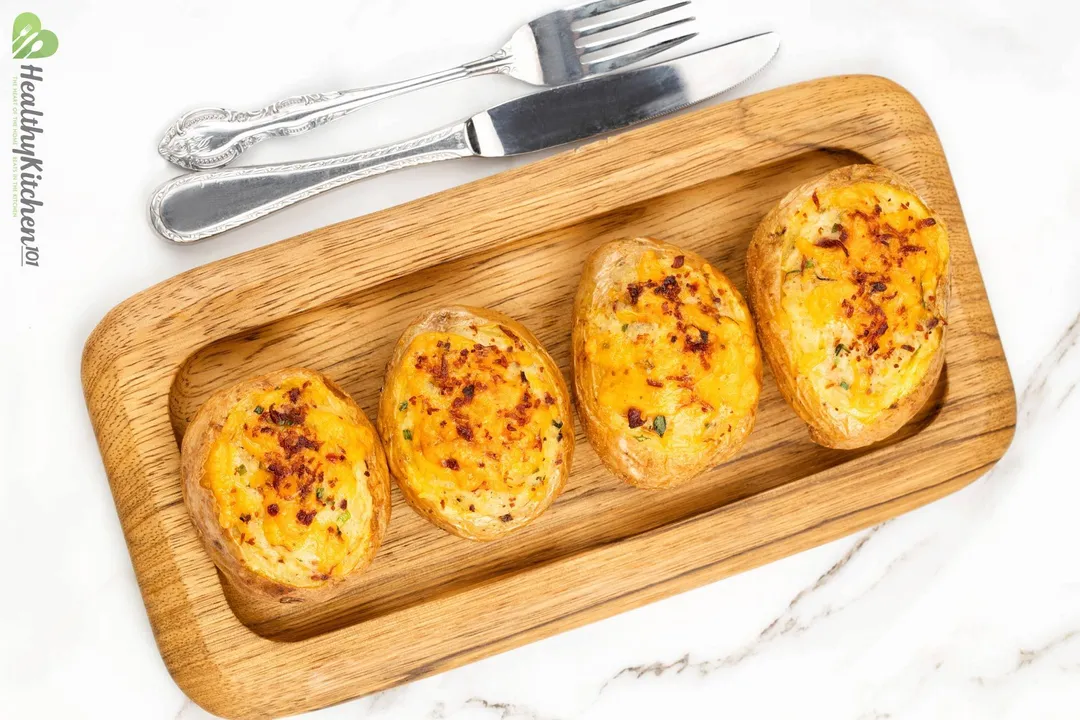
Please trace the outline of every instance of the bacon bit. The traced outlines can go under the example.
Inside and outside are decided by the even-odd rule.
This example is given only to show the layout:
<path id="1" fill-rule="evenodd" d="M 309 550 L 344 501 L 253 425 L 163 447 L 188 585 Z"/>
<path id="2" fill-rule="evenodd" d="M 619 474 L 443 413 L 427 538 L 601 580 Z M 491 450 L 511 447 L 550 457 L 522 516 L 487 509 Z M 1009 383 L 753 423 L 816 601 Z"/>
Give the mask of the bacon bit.
<path id="1" fill-rule="evenodd" d="M 446 468 L 450 469 L 454 471 L 460 470 L 460 466 L 457 460 L 453 458 L 447 458 L 442 461 L 442 466 Z"/>
<path id="2" fill-rule="evenodd" d="M 909 352 L 913 352 L 915 351 L 915 347 L 909 344 L 904 344 L 902 345 L 901 346 L 901 350 L 902 349 Z"/>
<path id="3" fill-rule="evenodd" d="M 917 252 L 924 252 L 926 251 L 924 247 L 916 245 L 901 245 L 899 249 L 901 255 L 911 254 Z"/>
<path id="4" fill-rule="evenodd" d="M 332 463 L 336 463 L 344 459 L 344 455 L 335 453 L 326 453 L 324 457 L 328 462 Z"/>
<path id="5" fill-rule="evenodd" d="M 279 437 L 279 444 L 285 452 L 286 459 L 290 458 L 301 450 L 306 448 L 315 451 L 320 449 L 322 442 L 313 440 L 304 435 L 299 435 L 294 432 L 289 432 Z"/>
<path id="6" fill-rule="evenodd" d="M 339 504 L 339 508 L 343 510 L 347 509 L 348 503 L 347 499 L 343 498 Z"/>
<path id="7" fill-rule="evenodd" d="M 275 480 L 274 484 L 276 489 L 278 483 L 289 474 L 289 469 L 276 462 L 267 463 L 266 469 L 273 476 Z"/>
<path id="8" fill-rule="evenodd" d="M 916 227 L 919 229 L 936 225 L 936 221 L 933 217 L 929 217 L 920 220 L 916 223 Z"/>
<path id="9" fill-rule="evenodd" d="M 293 388 L 288 391 L 288 396 L 290 401 L 294 404 L 298 402 L 301 392 L 300 388 Z"/>
<path id="10" fill-rule="evenodd" d="M 674 302 L 678 300 L 679 292 L 679 284 L 675 277 L 670 275 L 665 277 L 661 284 L 653 290 L 656 295 L 664 297 L 670 301 Z"/>
<path id="11" fill-rule="evenodd" d="M 277 515 L 279 511 L 279 506 L 275 503 L 271 503 L 273 504 L 268 505 L 266 509 L 268 514 L 273 517 Z"/>
<path id="12" fill-rule="evenodd" d="M 676 269 L 681 268 L 684 264 L 685 258 L 683 255 L 679 255 L 674 258 L 672 263 L 672 267 Z"/>
<path id="13" fill-rule="evenodd" d="M 662 382 L 649 378 L 646 381 L 648 385 L 653 387 L 660 388 L 664 387 Z"/>
<path id="14" fill-rule="evenodd" d="M 940 319 L 936 317 L 932 317 L 927 323 L 926 328 L 927 331 L 931 331 L 940 323 Z"/>
<path id="15" fill-rule="evenodd" d="M 851 318 L 854 312 L 854 307 L 850 301 L 846 298 L 842 301 L 841 305 L 845 312 L 846 317 Z"/>
<path id="16" fill-rule="evenodd" d="M 251 520 L 251 515 L 246 513 L 240 515 L 239 518 L 243 523 L 247 523 Z"/>
<path id="17" fill-rule="evenodd" d="M 695 328 L 698 332 L 698 338 L 694 339 L 688 333 L 685 340 L 684 350 L 691 352 L 704 352 L 708 347 L 709 336 L 707 331 Z"/>
<path id="18" fill-rule="evenodd" d="M 253 546 L 255 545 L 255 541 L 254 538 L 249 538 L 245 541 L 248 545 Z"/>
<path id="19" fill-rule="evenodd" d="M 871 293 L 880 292 L 884 292 L 887 288 L 886 284 L 882 282 L 876 282 L 871 285 Z"/>
<path id="20" fill-rule="evenodd" d="M 513 518 L 512 514 L 508 513 L 499 517 L 500 521 L 505 522 L 510 522 Z"/>
<path id="21" fill-rule="evenodd" d="M 305 511 L 301 509 L 297 511 L 296 518 L 299 523 L 305 526 L 309 526 L 313 521 L 317 513 L 313 510 L 309 511 Z"/>
<path id="22" fill-rule="evenodd" d="M 641 411 L 636 408 L 630 407 L 627 414 L 628 420 L 628 424 L 631 429 L 639 427 L 644 424 L 644 420 L 642 416 Z"/>
<path id="23" fill-rule="evenodd" d="M 845 255 L 849 257 L 849 252 L 845 245 L 841 240 L 832 238 L 825 238 L 815 242 L 815 246 L 827 249 L 833 249 L 838 248 L 842 250 Z"/>
<path id="24" fill-rule="evenodd" d="M 820 204 L 818 196 L 815 189 L 812 194 L 812 200 L 817 210 L 820 210 Z"/>
<path id="25" fill-rule="evenodd" d="M 280 411 L 276 410 L 272 404 L 267 413 L 265 413 L 260 417 L 267 417 L 272 423 L 280 425 L 299 425 L 303 423 L 306 416 L 306 409 L 301 406 L 286 406 Z"/>
<path id="26" fill-rule="evenodd" d="M 637 302 L 643 290 L 642 286 L 637 283 L 629 283 L 627 289 L 630 305 L 636 305 Z"/>
<path id="27" fill-rule="evenodd" d="M 462 424 L 457 424 L 456 429 L 459 436 L 463 439 L 467 441 L 472 441 L 474 437 L 473 430 L 469 426 Z"/>
<path id="28" fill-rule="evenodd" d="M 544 402 L 547 405 L 551 405 L 555 404 L 555 400 L 549 393 L 545 393 Z"/>
<path id="29" fill-rule="evenodd" d="M 882 211 L 880 204 L 875 204 L 874 211 L 873 211 L 875 216 L 877 216 L 881 215 Z"/>
<path id="30" fill-rule="evenodd" d="M 500 330 L 510 338 L 519 350 L 524 350 L 525 347 L 519 336 L 504 325 L 499 325 Z"/>
<path id="31" fill-rule="evenodd" d="M 310 579 L 317 581 L 323 581 L 328 580 L 330 576 L 327 574 L 313 574 Z"/>

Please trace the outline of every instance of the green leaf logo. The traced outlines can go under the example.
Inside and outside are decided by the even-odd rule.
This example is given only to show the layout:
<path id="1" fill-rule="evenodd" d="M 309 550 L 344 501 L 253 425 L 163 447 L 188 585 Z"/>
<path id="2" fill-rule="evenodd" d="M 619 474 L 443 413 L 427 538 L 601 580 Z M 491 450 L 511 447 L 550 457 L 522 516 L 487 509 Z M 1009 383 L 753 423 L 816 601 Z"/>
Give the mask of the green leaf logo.
<path id="1" fill-rule="evenodd" d="M 26 12 L 17 16 L 13 24 L 12 57 L 16 59 L 33 58 L 44 58 L 52 55 L 57 51 L 59 43 L 56 34 L 49 30 L 42 29 L 40 20 L 34 13 Z"/>

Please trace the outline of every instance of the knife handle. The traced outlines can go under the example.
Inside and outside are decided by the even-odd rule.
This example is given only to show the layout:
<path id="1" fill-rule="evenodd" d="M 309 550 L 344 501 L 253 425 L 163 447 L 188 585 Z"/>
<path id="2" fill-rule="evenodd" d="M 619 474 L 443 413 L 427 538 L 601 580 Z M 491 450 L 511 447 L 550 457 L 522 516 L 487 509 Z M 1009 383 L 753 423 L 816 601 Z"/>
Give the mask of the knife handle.
<path id="1" fill-rule="evenodd" d="M 310 161 L 223 169 L 182 175 L 164 183 L 151 196 L 149 210 L 151 224 L 162 237 L 176 243 L 189 243 L 224 232 L 331 189 L 371 176 L 394 170 L 431 162 L 476 155 L 469 140 L 466 122 L 461 122 L 422 136 L 358 153 L 328 157 Z"/>
<path id="2" fill-rule="evenodd" d="M 225 108 L 203 108 L 187 112 L 174 123 L 159 143 L 158 152 L 166 160 L 187 170 L 203 170 L 224 167 L 253 145 L 269 138 L 302 134 L 377 101 L 448 82 L 478 75 L 509 71 L 514 59 L 505 48 L 494 54 L 456 67 L 403 81 L 353 90 L 293 96 L 254 111 L 238 111 Z"/>

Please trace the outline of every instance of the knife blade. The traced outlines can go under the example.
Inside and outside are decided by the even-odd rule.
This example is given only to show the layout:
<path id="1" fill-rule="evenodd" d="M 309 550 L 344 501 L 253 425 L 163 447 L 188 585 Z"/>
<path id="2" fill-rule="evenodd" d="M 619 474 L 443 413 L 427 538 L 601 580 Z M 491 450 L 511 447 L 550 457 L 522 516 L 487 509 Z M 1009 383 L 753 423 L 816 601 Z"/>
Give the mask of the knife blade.
<path id="1" fill-rule="evenodd" d="M 356 153 L 293 163 L 251 166 L 190 173 L 165 182 L 150 196 L 149 211 L 152 226 L 163 238 L 184 244 L 214 236 L 336 187 L 391 170 L 441 160 L 469 156 L 500 157 L 537 151 L 605 134 L 664 115 L 715 96 L 748 79 L 769 63 L 780 45 L 776 33 L 763 33 L 690 54 L 664 63 L 598 77 L 526 95 L 489 108 L 461 122 L 406 141 Z"/>
<path id="2" fill-rule="evenodd" d="M 474 149 L 478 155 L 489 157 L 514 155 L 542 150 L 624 128 L 684 108 L 726 91 L 748 79 L 769 63 L 779 49 L 779 37 L 774 33 L 768 32 L 710 48 L 661 64 L 604 76 L 527 95 L 501 104 L 473 116 L 466 123 Z"/>

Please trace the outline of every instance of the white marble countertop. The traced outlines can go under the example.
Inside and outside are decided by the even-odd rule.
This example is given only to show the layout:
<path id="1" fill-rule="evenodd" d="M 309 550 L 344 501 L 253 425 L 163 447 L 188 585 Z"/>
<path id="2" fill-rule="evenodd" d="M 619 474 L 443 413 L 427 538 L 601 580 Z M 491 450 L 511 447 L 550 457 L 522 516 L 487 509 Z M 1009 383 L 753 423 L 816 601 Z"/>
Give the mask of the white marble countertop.
<path id="1" fill-rule="evenodd" d="M 910 88 L 932 116 L 946 150 L 1017 388 L 1019 425 L 1011 450 L 987 477 L 939 502 L 869 530 L 712 585 L 428 679 L 312 714 L 312 718 L 450 718 L 454 720 L 676 717 L 799 718 L 1075 718 L 1080 716 L 1080 476 L 1074 456 L 1080 437 L 1080 244 L 1074 217 L 1080 215 L 1080 48 L 1073 33 L 1080 20 L 1076 3 L 918 0 L 902 3 L 694 0 L 711 43 L 764 29 L 780 30 L 785 42 L 773 66 L 736 92 L 739 96 L 823 75 L 860 72 L 883 74 Z M 287 93 L 347 87 L 404 77 L 486 53 L 523 20 L 559 5 L 558 0 L 373 0 L 339 3 L 230 2 L 141 3 L 36 1 L 32 8 L 61 39 L 36 93 L 44 115 L 40 269 L 18 267 L 15 218 L 5 219 L 2 287 L 7 313 L 0 365 L 16 404 L 0 414 L 5 462 L 0 475 L 0 540 L 15 550 L 0 599 L 0 716 L 7 718 L 120 718 L 193 720 L 207 716 L 173 684 L 156 650 L 81 396 L 78 361 L 87 335 L 112 304 L 186 268 L 531 161 L 461 161 L 407 171 L 343 189 L 214 241 L 183 249 L 158 241 L 144 221 L 149 189 L 174 173 L 153 151 L 164 125 L 183 108 L 223 102 L 246 109 Z M 346 151 L 418 132 L 521 91 L 511 80 L 493 76 L 398 99 L 293 142 L 254 151 L 256 161 Z"/>

